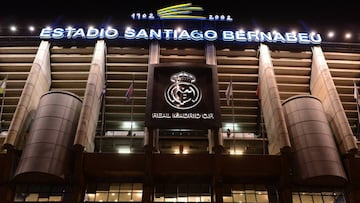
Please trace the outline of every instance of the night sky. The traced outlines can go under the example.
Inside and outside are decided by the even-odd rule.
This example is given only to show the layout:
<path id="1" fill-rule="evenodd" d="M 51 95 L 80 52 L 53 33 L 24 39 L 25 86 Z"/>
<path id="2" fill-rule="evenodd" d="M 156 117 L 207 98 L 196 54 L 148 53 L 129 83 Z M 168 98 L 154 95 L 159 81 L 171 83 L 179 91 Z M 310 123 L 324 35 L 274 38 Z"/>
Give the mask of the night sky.
<path id="1" fill-rule="evenodd" d="M 77 1 L 73 0 L 53 1 L 21 1 L 9 0 L 5 6 L 0 7 L 0 26 L 5 27 L 11 24 L 16 24 L 22 26 L 26 26 L 29 24 L 34 24 L 38 26 L 53 25 L 63 25 L 78 23 L 90 23 L 95 25 L 116 24 L 131 22 L 130 14 L 134 12 L 151 12 L 156 13 L 157 9 L 181 3 L 191 3 L 196 6 L 200 6 L 204 8 L 204 14 L 229 14 L 234 18 L 233 25 L 245 25 L 252 29 L 256 27 L 261 27 L 267 29 L 274 27 L 284 26 L 290 28 L 295 27 L 299 30 L 307 31 L 311 29 L 315 29 L 319 30 L 323 29 L 346 30 L 359 33 L 360 21 L 360 8 L 355 1 L 335 1 L 331 0 L 325 1 L 286 1 L 282 0 L 272 1 L 256 0 L 243 1 L 225 0 L 217 1 L 203 0 L 181 1 L 151 0 L 131 0 L 127 1 L 121 0 L 86 0 Z"/>

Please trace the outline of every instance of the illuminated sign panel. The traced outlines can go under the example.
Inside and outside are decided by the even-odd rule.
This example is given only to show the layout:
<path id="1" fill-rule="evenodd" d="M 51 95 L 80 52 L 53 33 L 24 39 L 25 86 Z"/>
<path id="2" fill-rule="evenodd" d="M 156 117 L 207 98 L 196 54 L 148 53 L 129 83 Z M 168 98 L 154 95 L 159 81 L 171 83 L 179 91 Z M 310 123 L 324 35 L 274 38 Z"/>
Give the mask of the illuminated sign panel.
<path id="1" fill-rule="evenodd" d="M 100 39 L 115 40 L 119 39 L 134 40 L 155 40 L 200 41 L 214 41 L 218 40 L 230 42 L 258 42 L 281 43 L 315 44 L 320 44 L 322 40 L 320 34 L 298 33 L 288 32 L 284 33 L 276 32 L 263 32 L 248 30 L 250 31 L 236 31 L 228 30 L 218 31 L 210 29 L 208 30 L 200 30 L 196 29 L 192 30 L 182 29 L 184 30 L 172 29 L 144 29 L 146 28 L 136 29 L 128 28 L 121 32 L 117 29 L 113 28 L 108 29 L 102 28 L 91 28 L 87 29 L 81 28 L 43 28 L 40 34 L 40 39 Z"/>
<path id="2" fill-rule="evenodd" d="M 141 27 L 120 29 L 116 28 L 87 28 L 58 27 L 54 28 L 43 28 L 40 33 L 39 38 L 46 40 L 75 39 L 93 40 L 95 39 L 118 40 L 165 40 L 188 41 L 219 41 L 239 43 L 260 43 L 264 42 L 271 43 L 306 44 L 312 44 L 316 45 L 321 43 L 322 39 L 320 34 L 316 34 L 304 32 L 295 33 L 291 32 L 279 33 L 281 32 L 267 32 L 250 30 L 244 31 L 225 29 L 205 29 L 201 28 L 195 29 L 189 29 L 159 28 L 147 28 Z M 190 3 L 185 3 L 166 7 L 158 10 L 156 16 L 152 13 L 134 13 L 130 15 L 133 20 L 150 20 L 148 21 L 158 20 L 162 21 L 169 20 L 194 20 L 228 22 L 234 21 L 230 15 L 221 15 L 211 14 L 207 16 L 202 14 L 203 8 L 198 6 L 194 6 Z"/>
<path id="3" fill-rule="evenodd" d="M 184 127 L 189 128 L 206 128 L 220 127 L 220 123 L 219 100 L 217 82 L 216 67 L 208 65 L 187 63 L 167 63 L 165 64 L 154 64 L 149 66 L 149 74 L 147 92 L 146 117 L 145 125 L 148 127 L 162 128 L 166 128 L 170 126 L 174 128 L 180 128 Z"/>

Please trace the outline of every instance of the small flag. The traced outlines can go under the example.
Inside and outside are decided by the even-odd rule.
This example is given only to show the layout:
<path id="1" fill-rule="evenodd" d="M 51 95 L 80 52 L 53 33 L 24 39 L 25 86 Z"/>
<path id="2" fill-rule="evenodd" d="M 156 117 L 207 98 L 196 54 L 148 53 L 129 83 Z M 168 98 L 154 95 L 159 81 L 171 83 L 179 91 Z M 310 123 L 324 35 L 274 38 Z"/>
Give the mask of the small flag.
<path id="1" fill-rule="evenodd" d="M 5 93 L 7 82 L 7 77 L 2 80 L 4 81 L 1 81 L 0 86 L 0 93 L 1 95 Z"/>
<path id="2" fill-rule="evenodd" d="M 133 97 L 134 91 L 134 82 L 132 82 L 129 87 L 125 95 L 126 96 L 126 100 L 127 102 Z"/>
<path id="3" fill-rule="evenodd" d="M 231 79 L 229 83 L 226 91 L 225 94 L 227 100 L 227 104 L 229 107 L 230 103 L 230 98 L 234 97 L 233 96 L 233 92 L 232 81 Z"/>

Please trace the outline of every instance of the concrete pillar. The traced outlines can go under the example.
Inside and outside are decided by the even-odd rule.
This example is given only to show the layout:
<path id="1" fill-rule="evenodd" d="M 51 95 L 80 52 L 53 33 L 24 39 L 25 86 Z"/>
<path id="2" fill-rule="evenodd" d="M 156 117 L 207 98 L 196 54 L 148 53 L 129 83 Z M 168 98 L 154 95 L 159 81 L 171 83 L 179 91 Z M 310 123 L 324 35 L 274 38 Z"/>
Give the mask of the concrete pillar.
<path id="1" fill-rule="evenodd" d="M 144 140 L 144 145 L 145 151 L 153 152 L 153 151 L 158 149 L 157 146 L 154 145 L 159 143 L 158 142 L 156 139 L 158 136 L 158 131 L 157 129 L 145 127 Z"/>
<path id="2" fill-rule="evenodd" d="M 147 63 L 152 64 L 156 64 L 160 63 L 160 46 L 158 41 L 153 41 L 152 43 L 151 41 L 149 52 L 149 62 Z"/>
<path id="3" fill-rule="evenodd" d="M 212 43 L 206 43 L 205 51 L 206 63 L 206 64 L 211 65 L 217 65 L 216 50 L 215 45 Z"/>
<path id="4" fill-rule="evenodd" d="M 153 198 L 154 190 L 153 184 L 151 184 L 145 183 L 143 186 L 143 191 L 142 202 L 144 203 L 148 203 L 153 202 Z"/>
<path id="5" fill-rule="evenodd" d="M 31 68 L 21 95 L 16 109 L 9 128 L 8 134 L 4 142 L 5 147 L 8 148 L 12 147 L 17 148 L 21 148 L 24 143 L 27 132 L 35 115 L 35 112 L 38 106 L 41 96 L 49 90 L 51 85 L 50 49 L 50 43 L 46 41 L 42 41 L 39 47 Z"/>
<path id="6" fill-rule="evenodd" d="M 210 129 L 208 129 L 208 150 L 209 154 L 212 154 L 214 150 L 213 151 L 214 145 L 214 137 L 212 133 L 212 130 Z"/>
<path id="7" fill-rule="evenodd" d="M 105 82 L 105 69 L 106 45 L 104 41 L 100 39 L 96 44 L 91 65 L 86 87 L 83 103 L 76 134 L 74 145 L 85 149 L 85 151 L 92 152 L 94 151 L 94 141 L 101 104 L 101 100 L 103 89 Z"/>
<path id="8" fill-rule="evenodd" d="M 359 203 L 360 201 L 360 188 L 358 185 L 357 187 L 353 187 L 348 189 L 345 194 L 346 203 Z"/>
<path id="9" fill-rule="evenodd" d="M 4 184 L 0 184 L 0 192 L 1 202 L 4 203 L 13 203 L 14 198 L 15 194 L 15 188 L 12 184 L 8 183 Z"/>
<path id="10" fill-rule="evenodd" d="M 221 183 L 214 183 L 213 187 L 214 189 L 213 188 L 215 199 L 214 197 L 214 202 L 219 203 L 223 203 L 223 184 Z"/>
<path id="11" fill-rule="evenodd" d="M 310 88 L 311 94 L 319 98 L 322 103 L 327 116 L 334 133 L 338 147 L 343 155 L 348 153 L 352 154 L 356 153 L 358 149 L 355 136 L 354 136 L 343 107 L 338 93 L 323 53 L 321 47 L 313 47 L 312 50 L 313 55 L 312 60 L 310 84 Z"/>
<path id="12" fill-rule="evenodd" d="M 259 48 L 259 81 L 260 91 L 259 96 L 261 100 L 261 104 L 268 138 L 269 142 L 268 147 L 270 154 L 278 154 L 282 151 L 289 151 L 291 146 L 283 112 L 282 109 L 280 97 L 273 66 L 268 46 L 261 44 Z"/>
<path id="13" fill-rule="evenodd" d="M 73 167 L 72 191 L 71 193 L 68 197 L 64 197 L 64 202 L 69 202 L 80 203 L 84 202 L 84 197 L 86 189 L 86 183 L 84 171 L 84 155 L 83 151 L 78 150 L 74 150 Z"/>
<path id="14" fill-rule="evenodd" d="M 15 186 L 13 181 L 12 180 L 14 169 L 18 161 L 19 157 L 19 152 L 16 150 L 9 148 L 6 153 L 2 154 L 0 154 L 0 162 L 1 166 L 0 173 L 1 171 L 0 182 L 0 192 L 1 202 L 8 203 L 12 203 L 14 199 L 15 195 Z"/>
<path id="15" fill-rule="evenodd" d="M 222 137 L 220 129 L 211 129 L 211 130 L 209 138 L 214 140 L 209 140 L 209 147 L 213 147 L 215 152 L 216 153 L 220 153 L 224 152 L 223 141 L 223 137 Z M 211 65 L 217 66 L 216 49 L 214 44 L 212 43 L 206 43 L 205 48 L 205 52 L 206 64 Z"/>
<path id="16" fill-rule="evenodd" d="M 154 150 L 158 151 L 159 149 L 158 143 L 159 139 L 158 129 L 149 128 L 145 127 L 146 131 L 144 138 L 144 146 L 146 150 L 153 152 Z M 149 59 L 148 64 L 156 64 L 160 63 L 160 49 L 159 42 L 157 41 L 152 41 L 149 48 Z"/>
<path id="17" fill-rule="evenodd" d="M 280 187 L 279 189 L 278 187 L 279 203 L 290 203 L 294 202 L 292 200 L 292 192 L 291 188 L 285 187 Z"/>

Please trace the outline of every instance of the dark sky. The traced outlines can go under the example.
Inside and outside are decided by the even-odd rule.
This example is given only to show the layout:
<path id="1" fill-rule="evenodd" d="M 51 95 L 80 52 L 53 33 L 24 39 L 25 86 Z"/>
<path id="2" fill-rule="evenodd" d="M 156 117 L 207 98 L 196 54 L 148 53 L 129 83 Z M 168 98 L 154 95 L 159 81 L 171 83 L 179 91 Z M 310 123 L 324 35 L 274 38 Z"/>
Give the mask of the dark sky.
<path id="1" fill-rule="evenodd" d="M 213 1 L 207 0 L 178 1 L 154 0 L 81 0 L 39 1 L 33 0 L 21 1 L 11 0 L 7 2 L 7 7 L 1 6 L 0 11 L 0 24 L 7 24 L 11 23 L 24 24 L 28 23 L 47 24 L 70 24 L 75 22 L 88 23 L 114 23 L 127 21 L 131 21 L 130 16 L 131 12 L 152 12 L 156 13 L 157 9 L 172 5 L 191 2 L 194 5 L 204 7 L 204 14 L 230 14 L 234 20 L 234 24 L 243 24 L 261 25 L 268 27 L 279 25 L 293 25 L 303 27 L 332 27 L 346 29 L 358 29 L 360 22 L 360 8 L 355 1 L 344 1 L 329 0 L 320 2 L 312 0 L 300 1 L 270 0 L 250 0 L 246 1 L 226 0 Z"/>

